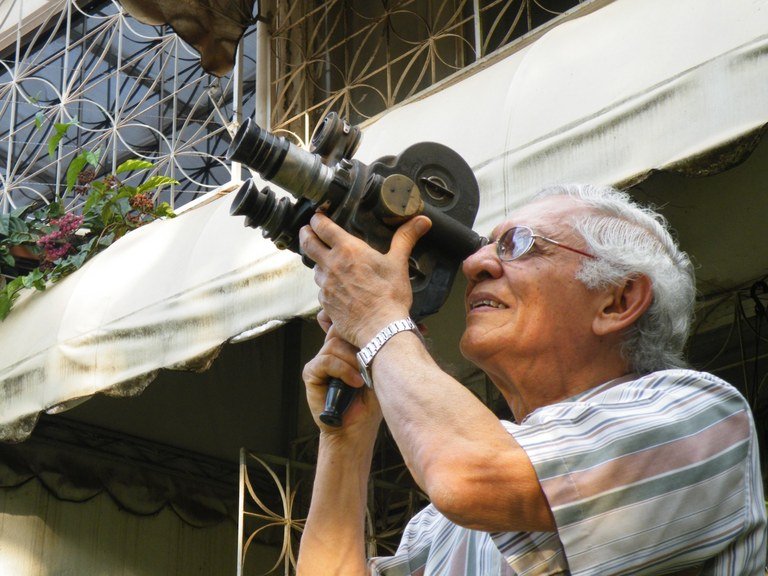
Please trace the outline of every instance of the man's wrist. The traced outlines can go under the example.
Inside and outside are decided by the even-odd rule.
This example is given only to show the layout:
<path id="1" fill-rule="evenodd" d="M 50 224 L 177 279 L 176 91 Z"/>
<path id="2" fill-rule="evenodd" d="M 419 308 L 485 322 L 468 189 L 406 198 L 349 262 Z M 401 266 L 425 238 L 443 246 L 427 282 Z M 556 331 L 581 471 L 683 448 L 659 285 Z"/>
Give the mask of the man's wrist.
<path id="1" fill-rule="evenodd" d="M 363 433 L 349 434 L 343 432 L 334 430 L 329 432 L 321 431 L 319 441 L 325 455 L 333 459 L 340 456 L 346 459 L 348 463 L 357 462 L 364 463 L 372 458 L 378 431 L 379 424 Z"/>
<path id="2" fill-rule="evenodd" d="M 361 347 L 357 355 L 357 360 L 361 375 L 365 383 L 369 388 L 373 388 L 373 383 L 371 369 L 371 365 L 373 360 L 376 355 L 389 340 L 398 334 L 409 331 L 419 334 L 419 329 L 415 322 L 409 317 L 405 317 L 391 322 L 379 331 L 368 343 Z"/>
<path id="3" fill-rule="evenodd" d="M 390 324 L 395 321 L 409 317 L 409 310 L 403 309 L 401 310 L 391 310 L 388 312 L 381 313 L 374 317 L 369 318 L 361 328 L 357 335 L 357 343 L 358 348 L 362 348 L 368 344 L 383 329 Z"/>

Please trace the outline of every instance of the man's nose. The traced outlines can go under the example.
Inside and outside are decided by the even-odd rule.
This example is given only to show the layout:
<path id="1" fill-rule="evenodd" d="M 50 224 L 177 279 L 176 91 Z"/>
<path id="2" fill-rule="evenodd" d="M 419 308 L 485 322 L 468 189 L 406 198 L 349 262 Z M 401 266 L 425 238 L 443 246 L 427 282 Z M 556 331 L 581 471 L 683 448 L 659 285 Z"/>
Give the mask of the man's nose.
<path id="1" fill-rule="evenodd" d="M 499 278 L 503 273 L 503 269 L 502 264 L 496 254 L 496 243 L 488 243 L 479 249 L 464 260 L 462 264 L 462 271 L 466 278 L 471 281 L 477 281 L 488 278 Z"/>

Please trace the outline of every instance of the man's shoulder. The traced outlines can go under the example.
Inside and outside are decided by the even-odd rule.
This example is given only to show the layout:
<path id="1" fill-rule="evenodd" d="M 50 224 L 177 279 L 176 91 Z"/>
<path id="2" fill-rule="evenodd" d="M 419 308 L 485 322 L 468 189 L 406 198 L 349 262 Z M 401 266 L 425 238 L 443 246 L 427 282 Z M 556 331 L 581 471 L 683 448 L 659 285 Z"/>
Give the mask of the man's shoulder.
<path id="1" fill-rule="evenodd" d="M 633 378 L 628 380 L 627 384 L 652 385 L 668 384 L 666 385 L 699 386 L 703 385 L 728 388 L 735 390 L 733 386 L 721 378 L 711 373 L 687 368 L 672 368 L 670 369 L 660 370 L 650 373 L 637 375 Z"/>
<path id="2" fill-rule="evenodd" d="M 737 404 L 743 404 L 746 408 L 746 400 L 738 389 L 723 379 L 711 373 L 690 369 L 676 368 L 653 372 L 648 374 L 640 375 L 622 384 L 626 390 L 633 390 L 651 395 L 665 394 L 670 402 L 689 401 L 694 398 L 735 402 Z M 614 396 L 622 390 L 614 390 Z"/>
<path id="3" fill-rule="evenodd" d="M 665 413 L 671 418 L 697 414 L 704 410 L 720 414 L 741 412 L 749 413 L 749 406 L 745 398 L 737 388 L 714 374 L 695 370 L 678 368 L 658 371 L 643 375 L 639 375 L 616 386 L 606 388 L 586 401 L 592 407 L 614 408 L 621 412 L 629 409 L 641 416 L 646 410 L 650 413 Z"/>
<path id="4" fill-rule="evenodd" d="M 718 410 L 726 410 L 730 412 L 748 411 L 748 405 L 743 396 L 735 387 L 713 374 L 689 369 L 668 369 L 646 374 L 623 377 L 597 386 L 575 397 L 537 409 L 524 421 L 522 425 L 551 424 L 558 422 L 567 422 L 569 426 L 589 418 L 607 418 L 612 419 L 639 418 L 645 415 L 652 418 L 663 413 L 670 417 L 677 412 L 689 413 L 703 406 L 718 406 Z M 510 432 L 518 426 L 504 423 Z"/>

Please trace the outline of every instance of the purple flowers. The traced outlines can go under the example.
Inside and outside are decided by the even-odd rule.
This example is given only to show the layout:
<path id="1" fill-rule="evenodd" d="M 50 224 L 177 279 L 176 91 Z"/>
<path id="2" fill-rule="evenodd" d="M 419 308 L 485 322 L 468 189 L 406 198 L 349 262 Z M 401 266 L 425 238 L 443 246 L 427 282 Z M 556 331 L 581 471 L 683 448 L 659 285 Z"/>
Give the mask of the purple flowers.
<path id="1" fill-rule="evenodd" d="M 67 213 L 59 218 L 50 220 L 50 225 L 55 229 L 38 239 L 37 244 L 44 250 L 43 263 L 52 263 L 61 258 L 63 258 L 71 252 L 73 245 L 69 241 L 82 224 L 83 220 L 82 216 L 71 213 Z"/>

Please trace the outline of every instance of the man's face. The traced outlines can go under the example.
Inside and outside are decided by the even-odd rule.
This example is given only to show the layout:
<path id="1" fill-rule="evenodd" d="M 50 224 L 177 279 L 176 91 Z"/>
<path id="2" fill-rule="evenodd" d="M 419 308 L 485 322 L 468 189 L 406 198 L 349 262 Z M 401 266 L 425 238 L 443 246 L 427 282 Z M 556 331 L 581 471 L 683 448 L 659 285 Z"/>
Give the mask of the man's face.
<path id="1" fill-rule="evenodd" d="M 484 247 L 464 261 L 463 271 L 469 281 L 465 297 L 466 328 L 461 340 L 462 354 L 491 374 L 505 373 L 511 368 L 524 371 L 534 369 L 543 362 L 565 361 L 583 344 L 594 339 L 592 322 L 598 307 L 599 294 L 586 288 L 575 276 L 586 257 L 536 238 L 532 249 L 517 260 L 502 262 L 497 256 L 495 243 Z M 521 225 L 530 227 L 533 232 L 586 251 L 585 244 L 568 222 L 577 212 L 585 212 L 585 208 L 577 201 L 566 197 L 551 197 L 523 207 L 513 212 L 506 221 L 494 229 L 491 240 L 495 242 L 509 227 Z"/>

